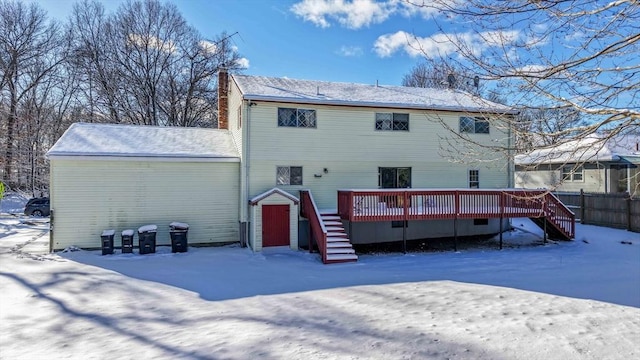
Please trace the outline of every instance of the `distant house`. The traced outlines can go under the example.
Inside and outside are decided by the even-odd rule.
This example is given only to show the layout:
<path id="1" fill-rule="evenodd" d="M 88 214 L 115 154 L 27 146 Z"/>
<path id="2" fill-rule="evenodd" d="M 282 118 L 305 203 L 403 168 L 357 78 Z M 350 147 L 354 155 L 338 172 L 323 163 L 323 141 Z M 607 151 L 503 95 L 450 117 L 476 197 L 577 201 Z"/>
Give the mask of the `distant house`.
<path id="1" fill-rule="evenodd" d="M 584 138 L 567 142 L 555 147 L 533 151 L 527 154 L 520 154 L 515 157 L 516 170 L 515 175 L 515 186 L 521 188 L 544 188 L 556 190 L 573 192 L 583 190 L 587 192 L 616 193 L 637 191 L 640 174 L 640 136 L 629 135 L 623 136 L 614 136 L 608 139 L 601 135 L 592 135 Z"/>
<path id="2" fill-rule="evenodd" d="M 492 167 L 483 164 L 482 154 L 466 163 L 455 163 L 441 153 L 440 139 L 463 133 L 479 143 L 508 145 L 510 140 L 504 119 L 517 113 L 512 109 L 455 89 L 431 89 L 300 80 L 228 74 L 221 72 L 219 79 L 219 129 L 194 129 L 85 124 L 74 124 L 48 153 L 51 163 L 51 200 L 54 211 L 52 249 L 60 249 L 72 244 L 84 247 L 95 247 L 101 230 L 130 228 L 147 223 L 166 224 L 177 220 L 192 224 L 188 242 L 209 244 L 241 241 L 257 252 L 266 246 L 308 246 L 311 233 L 301 191 L 311 194 L 319 211 L 337 213 L 339 189 L 396 189 L 419 188 L 500 189 L 513 187 L 513 165 L 508 156 Z M 397 221 L 350 224 L 351 238 L 342 235 L 344 223 L 334 216 L 323 217 L 323 229 L 334 242 L 326 261 L 355 259 L 350 243 L 370 243 L 436 237 L 496 234 L 508 226 L 507 221 L 496 216 L 478 221 L 469 213 L 462 219 L 446 218 L 429 222 Z M 418 204 L 399 192 L 394 198 L 373 197 L 379 209 Z M 158 236 L 160 244 L 169 242 L 164 229 Z"/>

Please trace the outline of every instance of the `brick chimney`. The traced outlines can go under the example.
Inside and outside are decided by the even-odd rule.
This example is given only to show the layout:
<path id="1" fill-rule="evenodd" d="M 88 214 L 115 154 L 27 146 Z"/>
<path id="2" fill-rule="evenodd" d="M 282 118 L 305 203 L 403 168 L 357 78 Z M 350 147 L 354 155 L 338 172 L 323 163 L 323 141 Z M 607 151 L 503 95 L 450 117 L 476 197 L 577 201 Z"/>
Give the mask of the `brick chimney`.
<path id="1" fill-rule="evenodd" d="M 220 68 L 218 75 L 218 129 L 228 129 L 228 93 L 229 89 L 228 84 L 228 74 L 226 68 Z"/>

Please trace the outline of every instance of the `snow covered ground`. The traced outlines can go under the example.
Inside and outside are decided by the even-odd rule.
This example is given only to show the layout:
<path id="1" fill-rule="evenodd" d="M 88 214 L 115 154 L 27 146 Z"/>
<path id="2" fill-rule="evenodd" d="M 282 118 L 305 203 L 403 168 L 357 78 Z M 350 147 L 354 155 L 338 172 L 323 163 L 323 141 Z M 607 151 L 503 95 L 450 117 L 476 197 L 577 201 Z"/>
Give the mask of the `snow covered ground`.
<path id="1" fill-rule="evenodd" d="M 515 219 L 514 225 L 527 231 L 516 231 L 504 236 L 511 248 L 404 254 L 362 255 L 357 263 L 321 265 L 318 255 L 278 248 L 256 254 L 236 246 L 213 248 L 189 248 L 189 252 L 172 254 L 169 247 L 160 247 L 155 255 L 121 254 L 102 256 L 100 250 L 47 254 L 47 219 L 30 219 L 0 213 L 0 359 L 358 359 L 640 359 L 640 234 L 615 229 L 577 225 L 577 241 L 530 246 L 540 240 L 540 231 L 526 219 Z"/>

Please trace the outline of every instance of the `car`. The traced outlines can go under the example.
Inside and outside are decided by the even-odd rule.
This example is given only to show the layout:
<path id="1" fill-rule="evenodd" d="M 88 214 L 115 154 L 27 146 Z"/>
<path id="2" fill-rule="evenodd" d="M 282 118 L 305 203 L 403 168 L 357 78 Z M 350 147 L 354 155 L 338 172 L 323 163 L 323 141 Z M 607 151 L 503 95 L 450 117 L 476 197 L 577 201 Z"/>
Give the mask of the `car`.
<path id="1" fill-rule="evenodd" d="M 25 206 L 24 214 L 28 216 L 50 216 L 50 199 L 47 197 L 41 197 L 39 198 L 33 198 L 28 201 Z"/>

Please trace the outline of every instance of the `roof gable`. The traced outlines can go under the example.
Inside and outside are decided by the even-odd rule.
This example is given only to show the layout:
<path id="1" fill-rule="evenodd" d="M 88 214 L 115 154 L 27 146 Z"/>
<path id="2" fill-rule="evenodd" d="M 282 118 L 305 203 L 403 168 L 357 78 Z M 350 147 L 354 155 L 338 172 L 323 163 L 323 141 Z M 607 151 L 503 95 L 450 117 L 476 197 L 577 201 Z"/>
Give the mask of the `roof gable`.
<path id="1" fill-rule="evenodd" d="M 239 157 L 230 133 L 226 130 L 193 128 L 145 126 L 110 124 L 74 123 L 62 136 L 47 153 L 48 157 L 69 156 L 145 157 L 182 158 L 216 158 L 233 159 Z"/>
<path id="2" fill-rule="evenodd" d="M 466 92 L 454 89 L 441 89 L 364 84 L 318 81 L 243 75 L 232 75 L 245 100 L 253 100 L 287 102 L 306 104 L 318 104 L 413 109 L 476 112 L 485 112 L 507 114 L 517 114 L 517 111 L 507 106 L 495 103 Z"/>

